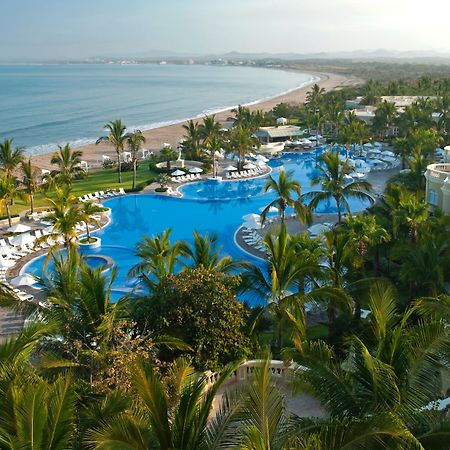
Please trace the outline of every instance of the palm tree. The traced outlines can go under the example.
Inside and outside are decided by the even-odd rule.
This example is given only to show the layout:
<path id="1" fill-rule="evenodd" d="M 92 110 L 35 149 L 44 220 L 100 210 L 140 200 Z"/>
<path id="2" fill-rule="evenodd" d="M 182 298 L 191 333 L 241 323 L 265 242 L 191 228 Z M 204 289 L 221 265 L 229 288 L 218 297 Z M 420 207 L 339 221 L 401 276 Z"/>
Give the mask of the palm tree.
<path id="1" fill-rule="evenodd" d="M 83 202 L 80 206 L 80 221 L 84 222 L 86 227 L 86 232 L 87 240 L 90 241 L 90 232 L 89 225 L 93 223 L 96 227 L 100 226 L 98 219 L 97 221 L 94 216 L 105 211 L 105 209 L 97 204 L 93 203 L 93 201 Z"/>
<path id="2" fill-rule="evenodd" d="M 166 276 L 174 273 L 177 265 L 181 263 L 181 258 L 189 255 L 189 247 L 185 242 L 177 241 L 172 245 L 170 239 L 171 229 L 168 229 L 163 232 L 152 237 L 144 236 L 142 241 L 137 244 L 136 251 L 139 261 L 130 271 L 128 277 L 142 276 L 152 285 Z"/>
<path id="3" fill-rule="evenodd" d="M 81 166 L 81 162 L 82 152 L 78 150 L 72 150 L 69 144 L 67 144 L 63 147 L 58 145 L 58 151 L 52 154 L 51 163 L 59 167 L 51 172 L 50 177 L 57 185 L 71 188 L 73 180 L 84 173 L 84 171 Z"/>
<path id="4" fill-rule="evenodd" d="M 321 107 L 324 93 L 325 93 L 325 89 L 320 87 L 317 83 L 312 86 L 311 90 L 307 93 L 306 98 L 309 107 L 310 107 L 314 110 L 316 110 Z"/>
<path id="5" fill-rule="evenodd" d="M 6 450 L 13 450 L 19 448 L 38 448 L 44 450 L 57 450 L 65 448 L 72 448 L 72 444 L 75 434 L 75 411 L 76 399 L 71 376 L 58 377 L 55 381 L 51 382 L 24 375 L 15 379 L 5 390 L 0 392 L 0 401 L 2 405 L 2 413 L 0 421 L 0 439 L 1 447 Z"/>
<path id="6" fill-rule="evenodd" d="M 369 327 L 362 337 L 352 336 L 348 339 L 348 349 L 342 362 L 332 347 L 319 341 L 303 347 L 298 360 L 302 367 L 298 372 L 298 377 L 326 408 L 332 420 L 345 420 L 378 423 L 388 422 L 392 433 L 380 434 L 377 440 L 383 445 L 379 448 L 445 448 L 448 431 L 443 428 L 439 416 L 424 407 L 440 393 L 439 369 L 444 348 L 448 347 L 448 332 L 442 319 L 433 314 L 424 315 L 418 306 L 411 306 L 401 318 L 396 304 L 396 294 L 392 286 L 378 281 L 369 290 Z M 419 320 L 411 319 L 417 313 Z M 323 422 L 322 426 L 327 426 L 327 422 Z"/>
<path id="7" fill-rule="evenodd" d="M 251 151 L 254 145 L 259 145 L 259 141 L 253 136 L 253 131 L 248 125 L 240 124 L 232 130 L 231 135 L 230 149 L 232 154 L 238 157 L 238 166 L 241 171 L 245 163 L 245 157 L 246 153 Z"/>
<path id="8" fill-rule="evenodd" d="M 89 432 L 85 443 L 96 448 L 147 449 L 156 448 L 163 450 L 179 449 L 180 450 L 226 448 L 227 442 L 232 433 L 227 427 L 237 408 L 228 406 L 226 398 L 215 417 L 211 418 L 213 402 L 218 390 L 236 368 L 236 364 L 225 368 L 216 382 L 208 390 L 206 376 L 197 374 L 185 361 L 179 361 L 172 367 L 169 378 L 174 380 L 172 388 L 168 390 L 160 377 L 148 362 L 140 360 L 133 369 L 133 384 L 139 400 L 134 410 L 117 416 L 112 420 Z"/>
<path id="9" fill-rule="evenodd" d="M 22 162 L 24 158 L 24 150 L 21 148 L 12 148 L 13 139 L 7 139 L 0 143 L 0 167 L 5 173 L 7 177 L 11 176 L 18 167 Z"/>
<path id="10" fill-rule="evenodd" d="M 401 158 L 402 168 L 403 169 L 405 169 L 407 159 L 411 154 L 411 149 L 409 141 L 406 137 L 397 137 L 393 142 L 393 149 L 395 154 Z"/>
<path id="11" fill-rule="evenodd" d="M 379 252 L 379 245 L 386 242 L 390 239 L 389 233 L 377 223 L 376 215 L 359 215 L 354 217 L 349 216 L 348 220 L 343 223 L 343 228 L 349 241 L 355 250 L 358 257 L 354 259 L 354 263 L 356 263 L 356 268 L 360 269 L 364 267 L 365 258 L 368 252 L 373 249 L 374 251 L 374 267 L 378 275 L 380 271 Z"/>
<path id="12" fill-rule="evenodd" d="M 349 215 L 351 212 L 347 199 L 351 197 L 363 200 L 368 200 L 373 203 L 373 198 L 368 194 L 372 189 L 371 184 L 366 181 L 354 181 L 347 184 L 345 176 L 352 172 L 353 168 L 349 165 L 347 161 L 340 161 L 338 152 L 324 152 L 318 159 L 319 163 L 317 167 L 319 174 L 311 180 L 312 185 L 322 184 L 322 191 L 316 192 L 312 191 L 303 195 L 303 198 L 310 199 L 309 207 L 313 209 L 317 207 L 320 202 L 332 199 L 336 202 L 338 218 L 340 224 L 342 220 L 342 208 L 344 207 Z"/>
<path id="13" fill-rule="evenodd" d="M 189 120 L 183 127 L 186 132 L 182 145 L 183 150 L 186 154 L 186 157 L 189 159 L 197 160 L 201 158 L 202 155 L 200 143 L 201 141 L 201 128 L 198 122 L 194 122 L 193 120 Z"/>
<path id="14" fill-rule="evenodd" d="M 220 258 L 220 253 L 221 247 L 218 247 L 217 242 L 217 235 L 207 233 L 203 236 L 196 231 L 194 231 L 194 241 L 191 248 L 189 246 L 187 254 L 192 260 L 191 267 L 195 268 L 201 266 L 207 269 L 214 269 L 222 273 L 228 273 L 235 269 L 239 265 L 233 261 L 231 257 L 227 256 Z"/>
<path id="15" fill-rule="evenodd" d="M 55 247 L 57 244 L 58 238 L 62 238 L 65 247 L 68 248 L 72 246 L 76 246 L 77 235 L 76 226 L 82 219 L 81 210 L 76 197 L 72 195 L 69 189 L 65 188 L 56 187 L 55 196 L 47 199 L 51 206 L 52 212 L 44 218 L 53 225 L 53 232 L 38 239 L 38 242 L 47 241 L 51 239 L 55 241 Z"/>
<path id="16" fill-rule="evenodd" d="M 203 118 L 203 122 L 200 126 L 200 135 L 203 140 L 203 144 L 209 149 L 209 144 L 220 136 L 220 131 L 221 127 L 220 123 L 215 120 L 215 114 L 210 116 L 206 116 Z"/>
<path id="17" fill-rule="evenodd" d="M 0 207 L 6 211 L 9 226 L 13 225 L 12 224 L 11 219 L 11 215 L 10 206 L 14 198 L 24 198 L 24 194 L 22 191 L 18 190 L 14 179 L 5 175 L 0 178 Z"/>
<path id="18" fill-rule="evenodd" d="M 264 222 L 271 207 L 277 207 L 279 215 L 281 219 L 281 223 L 284 224 L 285 220 L 285 211 L 288 206 L 295 208 L 300 219 L 305 222 L 310 222 L 310 211 L 301 201 L 301 187 L 299 183 L 293 179 L 292 172 L 281 171 L 278 180 L 277 180 L 270 175 L 264 186 L 264 192 L 273 191 L 277 197 L 272 202 L 265 207 L 261 214 L 261 221 Z M 292 193 L 296 194 L 298 198 L 296 199 L 292 198 Z"/>
<path id="19" fill-rule="evenodd" d="M 137 165 L 138 153 L 141 147 L 145 142 L 146 140 L 141 131 L 139 129 L 128 135 L 127 141 L 129 150 L 130 150 L 133 167 L 133 174 L 132 189 L 134 190 L 136 187 L 137 169 Z"/>
<path id="20" fill-rule="evenodd" d="M 32 215 L 34 211 L 34 195 L 39 188 L 40 176 L 39 170 L 33 167 L 31 158 L 27 158 L 29 159 L 24 162 L 22 162 L 21 167 L 23 173 L 23 177 L 21 183 L 25 188 L 26 193 L 29 198 L 30 204 L 30 211 Z"/>
<path id="21" fill-rule="evenodd" d="M 397 110 L 395 105 L 393 102 L 389 102 L 385 100 L 377 106 L 374 119 L 373 124 L 374 129 L 378 131 L 380 136 L 386 137 L 388 135 L 388 131 L 393 125 L 397 116 Z"/>
<path id="22" fill-rule="evenodd" d="M 173 148 L 168 146 L 165 146 L 160 152 L 161 157 L 166 163 L 167 170 L 170 171 L 171 169 L 171 161 L 176 160 L 177 156 L 177 154 Z"/>
<path id="23" fill-rule="evenodd" d="M 106 136 L 101 137 L 96 141 L 96 145 L 104 142 L 108 143 L 113 146 L 115 150 L 117 155 L 118 173 L 118 182 L 121 183 L 122 182 L 121 171 L 121 154 L 124 150 L 124 148 L 129 136 L 126 132 L 126 127 L 121 120 L 115 120 L 109 122 L 105 125 L 105 129 L 110 133 Z"/>

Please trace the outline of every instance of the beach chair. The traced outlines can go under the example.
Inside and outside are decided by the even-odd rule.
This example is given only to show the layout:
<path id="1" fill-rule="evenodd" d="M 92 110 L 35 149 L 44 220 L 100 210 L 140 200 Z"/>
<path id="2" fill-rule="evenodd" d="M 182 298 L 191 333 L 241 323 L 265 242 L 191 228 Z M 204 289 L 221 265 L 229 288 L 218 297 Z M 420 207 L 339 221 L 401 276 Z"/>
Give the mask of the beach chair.
<path id="1" fill-rule="evenodd" d="M 99 194 L 100 198 L 105 198 L 105 192 L 103 191 L 99 191 Z"/>
<path id="2" fill-rule="evenodd" d="M 201 174 L 200 173 L 196 175 L 196 178 L 199 180 L 203 179 L 202 178 Z"/>
<path id="3" fill-rule="evenodd" d="M 126 193 L 124 189 L 124 188 L 121 187 L 119 190 L 119 195 L 126 195 Z"/>

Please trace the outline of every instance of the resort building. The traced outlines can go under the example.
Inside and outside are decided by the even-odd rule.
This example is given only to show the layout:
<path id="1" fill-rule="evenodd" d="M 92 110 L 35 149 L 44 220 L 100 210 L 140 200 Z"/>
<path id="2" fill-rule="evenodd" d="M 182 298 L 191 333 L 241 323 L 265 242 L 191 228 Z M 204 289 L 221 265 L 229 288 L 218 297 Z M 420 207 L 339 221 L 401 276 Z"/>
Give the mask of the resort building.
<path id="1" fill-rule="evenodd" d="M 279 142 L 283 142 L 287 140 L 291 140 L 296 137 L 301 136 L 303 133 L 301 128 L 297 126 L 287 125 L 281 125 L 283 126 L 261 127 L 254 135 L 263 143 Z"/>
<path id="2" fill-rule="evenodd" d="M 450 145 L 445 148 L 445 163 L 433 164 L 428 166 L 425 176 L 426 180 L 426 198 L 432 212 L 437 208 L 441 210 L 444 214 L 449 215 L 450 213 Z"/>

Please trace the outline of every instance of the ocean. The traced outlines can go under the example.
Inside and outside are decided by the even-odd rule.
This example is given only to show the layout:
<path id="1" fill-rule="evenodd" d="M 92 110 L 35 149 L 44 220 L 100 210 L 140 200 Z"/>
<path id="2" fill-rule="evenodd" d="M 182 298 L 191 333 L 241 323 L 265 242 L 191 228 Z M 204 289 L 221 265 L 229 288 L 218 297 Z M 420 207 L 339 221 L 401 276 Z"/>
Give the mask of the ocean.
<path id="1" fill-rule="evenodd" d="M 26 148 L 28 155 L 41 154 L 54 150 L 57 144 L 69 143 L 75 147 L 95 142 L 97 137 L 103 135 L 103 125 L 110 120 L 120 119 L 130 128 L 145 130 L 220 111 L 237 105 L 258 102 L 310 83 L 313 79 L 312 75 L 278 70 L 243 67 L 191 65 L 158 65 L 154 64 L 138 65 L 103 64 L 95 65 L 0 65 L 0 140 L 14 137 L 14 145 Z"/>

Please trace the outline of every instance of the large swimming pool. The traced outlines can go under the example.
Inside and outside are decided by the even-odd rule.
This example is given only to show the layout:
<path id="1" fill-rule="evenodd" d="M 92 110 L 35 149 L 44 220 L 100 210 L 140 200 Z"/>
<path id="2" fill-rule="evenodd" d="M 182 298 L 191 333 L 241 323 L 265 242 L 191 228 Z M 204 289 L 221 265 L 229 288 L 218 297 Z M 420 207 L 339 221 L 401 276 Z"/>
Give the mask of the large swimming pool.
<path id="1" fill-rule="evenodd" d="M 128 280 L 126 276 L 129 270 L 137 261 L 134 251 L 136 245 L 144 235 L 154 235 L 168 228 L 172 228 L 172 239 L 191 241 L 194 229 L 202 234 L 213 232 L 217 234 L 223 253 L 238 259 L 246 259 L 258 264 L 260 260 L 252 257 L 238 248 L 234 242 L 234 234 L 243 221 L 242 216 L 249 213 L 260 213 L 260 209 L 268 204 L 275 196 L 271 193 L 262 193 L 266 178 L 249 180 L 216 182 L 212 181 L 203 181 L 186 185 L 180 188 L 184 198 L 176 198 L 153 195 L 129 195 L 108 200 L 104 204 L 112 209 L 111 223 L 96 234 L 102 238 L 102 246 L 88 253 L 107 255 L 114 260 L 118 268 L 118 275 L 114 285 L 116 298 L 129 291 L 136 285 L 136 280 Z M 303 192 L 312 190 L 310 181 L 316 170 L 316 157 L 322 150 L 305 154 L 287 154 L 269 163 L 275 176 L 282 170 L 293 171 L 296 179 L 301 183 Z M 44 258 L 40 257 L 23 269 L 27 272 L 41 275 Z M 320 204 L 317 212 L 326 213 L 337 212 L 333 202 Z M 368 204 L 355 199 L 349 199 L 351 210 L 357 211 L 366 208 Z"/>

